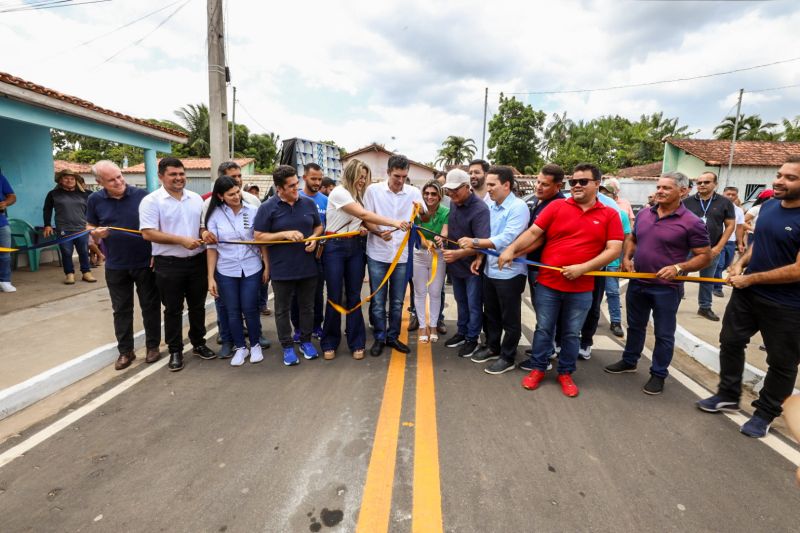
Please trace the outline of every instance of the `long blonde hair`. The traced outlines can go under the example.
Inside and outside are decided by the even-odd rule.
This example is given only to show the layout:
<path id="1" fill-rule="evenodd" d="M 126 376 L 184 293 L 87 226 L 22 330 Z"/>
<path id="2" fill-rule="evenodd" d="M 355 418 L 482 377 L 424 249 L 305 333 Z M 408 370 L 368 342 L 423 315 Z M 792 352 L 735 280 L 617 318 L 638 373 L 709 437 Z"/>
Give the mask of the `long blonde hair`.
<path id="1" fill-rule="evenodd" d="M 431 179 L 420 189 L 423 194 L 423 201 L 424 199 L 424 193 L 426 189 L 431 187 L 435 189 L 438 195 L 439 199 L 439 204 L 440 206 L 444 195 L 442 185 L 435 179 Z M 428 211 L 427 212 L 419 214 L 420 219 L 424 222 L 428 222 L 436 213 Z"/>
<path id="2" fill-rule="evenodd" d="M 366 186 L 369 186 L 371 179 L 371 170 L 367 164 L 357 159 L 351 159 L 347 164 L 342 175 L 341 185 L 349 192 L 358 203 L 363 205 L 363 191 L 359 191 L 356 186 L 356 183 L 360 177 L 362 169 L 366 169 L 367 173 L 366 180 Z"/>

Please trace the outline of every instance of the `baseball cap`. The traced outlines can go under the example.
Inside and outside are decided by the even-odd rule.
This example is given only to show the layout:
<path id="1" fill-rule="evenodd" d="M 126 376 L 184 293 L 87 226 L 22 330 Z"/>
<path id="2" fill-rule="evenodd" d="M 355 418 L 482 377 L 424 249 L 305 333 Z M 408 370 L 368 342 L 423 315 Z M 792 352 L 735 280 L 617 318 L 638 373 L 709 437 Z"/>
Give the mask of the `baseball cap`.
<path id="1" fill-rule="evenodd" d="M 758 194 L 760 195 L 756 198 L 761 199 L 766 199 L 773 198 L 774 194 L 774 190 L 770 189 L 767 189 Z"/>
<path id="2" fill-rule="evenodd" d="M 446 176 L 446 182 L 443 187 L 450 190 L 454 190 L 460 187 L 465 184 L 470 184 L 469 174 L 463 170 L 455 168 L 449 171 Z"/>

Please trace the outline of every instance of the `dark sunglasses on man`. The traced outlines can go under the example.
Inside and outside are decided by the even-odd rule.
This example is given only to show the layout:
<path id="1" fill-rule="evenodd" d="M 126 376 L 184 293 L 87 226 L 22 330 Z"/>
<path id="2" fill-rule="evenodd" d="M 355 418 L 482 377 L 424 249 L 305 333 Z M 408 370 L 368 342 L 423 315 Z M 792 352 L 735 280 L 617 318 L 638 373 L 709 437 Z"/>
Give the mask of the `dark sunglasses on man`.
<path id="1" fill-rule="evenodd" d="M 583 187 L 587 186 L 589 183 L 594 181 L 596 180 L 586 178 L 583 178 L 579 179 L 569 179 L 568 182 L 571 188 L 576 186 L 579 185 Z"/>

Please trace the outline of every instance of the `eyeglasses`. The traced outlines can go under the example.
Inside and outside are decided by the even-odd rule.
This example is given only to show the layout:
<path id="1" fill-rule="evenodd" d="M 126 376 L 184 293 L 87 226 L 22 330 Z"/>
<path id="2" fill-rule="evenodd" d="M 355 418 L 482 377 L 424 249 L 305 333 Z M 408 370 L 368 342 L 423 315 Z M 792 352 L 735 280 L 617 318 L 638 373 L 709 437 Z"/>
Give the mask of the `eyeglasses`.
<path id="1" fill-rule="evenodd" d="M 571 187 L 575 187 L 575 186 L 579 185 L 583 187 L 587 186 L 589 183 L 594 181 L 596 180 L 585 178 L 581 178 L 583 179 L 569 179 L 568 182 Z"/>
<path id="2" fill-rule="evenodd" d="M 713 183 L 713 181 L 697 181 L 696 184 L 699 185 L 709 185 Z"/>

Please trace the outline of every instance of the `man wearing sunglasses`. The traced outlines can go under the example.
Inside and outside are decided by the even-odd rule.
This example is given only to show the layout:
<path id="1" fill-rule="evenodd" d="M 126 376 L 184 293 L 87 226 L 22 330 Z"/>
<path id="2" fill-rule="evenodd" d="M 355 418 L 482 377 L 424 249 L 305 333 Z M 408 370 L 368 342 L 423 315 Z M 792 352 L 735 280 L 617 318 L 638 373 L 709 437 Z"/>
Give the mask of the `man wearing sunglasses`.
<path id="1" fill-rule="evenodd" d="M 498 264 L 501 269 L 510 264 L 515 258 L 543 245 L 542 260 L 544 264 L 561 267 L 561 271 L 544 268 L 540 269 L 535 297 L 535 308 L 537 320 L 532 349 L 534 368 L 522 381 L 523 388 L 535 390 L 544 378 L 552 348 L 556 322 L 561 312 L 563 323 L 561 350 L 558 361 L 558 380 L 565 396 L 576 397 L 580 392 L 570 376 L 576 369 L 581 328 L 592 304 L 593 278 L 583 274 L 604 267 L 620 255 L 624 236 L 621 220 L 616 210 L 604 205 L 597 198 L 601 175 L 596 165 L 580 164 L 574 168 L 572 179 L 568 180 L 573 197 L 554 201 L 538 216 L 534 224 L 501 254 Z"/>
<path id="2" fill-rule="evenodd" d="M 711 245 L 712 262 L 698 273 L 702 277 L 714 277 L 719 257 L 735 228 L 735 212 L 733 203 L 725 197 L 716 193 L 717 177 L 713 172 L 705 172 L 698 177 L 695 183 L 697 187 L 697 193 L 684 199 L 684 206 L 700 218 L 707 228 Z M 697 314 L 711 321 L 721 320 L 712 310 L 712 284 L 702 283 L 699 288 L 698 298 L 699 308 Z"/>

